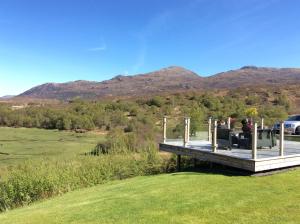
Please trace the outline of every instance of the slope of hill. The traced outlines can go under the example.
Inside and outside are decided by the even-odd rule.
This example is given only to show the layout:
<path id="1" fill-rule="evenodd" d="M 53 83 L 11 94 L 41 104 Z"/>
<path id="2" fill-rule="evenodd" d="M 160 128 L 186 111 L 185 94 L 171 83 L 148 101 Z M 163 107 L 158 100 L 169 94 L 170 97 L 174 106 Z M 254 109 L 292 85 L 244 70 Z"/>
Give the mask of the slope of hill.
<path id="1" fill-rule="evenodd" d="M 132 178 L 127 180 L 117 181 L 94 187 L 68 193 L 60 197 L 33 204 L 33 205 L 0 214 L 0 224 L 13 223 L 28 223 L 32 224 L 39 223 L 124 223 L 218 223 L 257 223 L 299 223 L 300 217 L 300 182 L 294 180 L 300 176 L 300 169 L 270 176 L 260 177 L 227 176 L 218 174 L 200 173 L 181 173 L 153 176 Z"/>
<path id="2" fill-rule="evenodd" d="M 1 97 L 0 96 L 0 100 L 7 100 L 12 98 L 16 96 L 12 95 L 6 95 Z"/>
<path id="3" fill-rule="evenodd" d="M 267 86 L 279 84 L 286 85 L 294 84 L 296 83 L 300 83 L 300 68 L 270 68 L 250 66 L 246 66 L 239 69 L 221 73 L 212 76 L 207 78 L 208 83 L 206 84 L 211 88 L 231 88 L 243 86 Z"/>
<path id="4" fill-rule="evenodd" d="M 92 98 L 114 96 L 128 96 L 145 95 L 171 91 L 175 89 L 177 91 L 189 89 L 197 89 L 201 86 L 203 78 L 200 77 L 195 73 L 180 67 L 173 66 L 154 72 L 132 76 L 127 76 L 119 75 L 109 80 L 101 82 L 78 81 L 58 84 L 59 83 L 48 83 L 33 88 L 19 95 L 20 97 L 45 98 L 70 99 L 75 97 Z"/>
<path id="5" fill-rule="evenodd" d="M 180 67 L 172 66 L 158 71 L 131 76 L 125 76 L 119 75 L 110 80 L 101 82 L 79 81 L 57 84 L 59 83 L 48 83 L 33 88 L 19 95 L 19 97 L 24 97 L 46 99 L 60 99 L 64 100 L 71 99 L 75 97 L 79 97 L 87 99 L 92 99 L 104 97 L 112 97 L 121 96 L 125 97 L 150 95 L 164 93 L 170 93 L 191 90 L 226 89 L 248 86 L 262 86 L 266 87 L 280 85 L 300 84 L 300 69 L 294 68 L 270 68 L 247 66 L 240 69 L 221 73 L 208 77 L 202 77 L 191 71 Z"/>

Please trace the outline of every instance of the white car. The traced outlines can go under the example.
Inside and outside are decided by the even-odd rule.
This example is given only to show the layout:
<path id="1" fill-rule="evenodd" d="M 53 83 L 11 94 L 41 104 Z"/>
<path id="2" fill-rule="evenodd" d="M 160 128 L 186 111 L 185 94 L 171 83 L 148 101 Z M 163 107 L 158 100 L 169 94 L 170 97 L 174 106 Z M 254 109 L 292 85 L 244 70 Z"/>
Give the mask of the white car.
<path id="1" fill-rule="evenodd" d="M 285 133 L 293 134 L 298 135 L 300 135 L 300 115 L 294 115 L 290 117 L 285 121 L 284 120 Z M 279 122 L 274 125 L 274 129 L 278 132 L 279 132 L 280 126 Z"/>

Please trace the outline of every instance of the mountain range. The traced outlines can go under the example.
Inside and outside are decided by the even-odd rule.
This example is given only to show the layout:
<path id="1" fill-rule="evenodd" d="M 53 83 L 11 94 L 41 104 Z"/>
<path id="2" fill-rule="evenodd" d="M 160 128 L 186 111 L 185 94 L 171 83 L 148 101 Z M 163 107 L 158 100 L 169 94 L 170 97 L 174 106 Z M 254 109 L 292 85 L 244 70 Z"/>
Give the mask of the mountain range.
<path id="1" fill-rule="evenodd" d="M 11 99 L 15 97 L 14 95 L 6 95 L 1 97 L 0 96 L 0 100 L 7 100 Z"/>
<path id="2" fill-rule="evenodd" d="M 207 77 L 201 76 L 190 70 L 176 66 L 171 66 L 160 70 L 144 74 L 129 76 L 119 75 L 109 80 L 100 82 L 79 80 L 65 83 L 48 83 L 37 86 L 17 96 L 17 99 L 21 97 L 43 99 L 51 99 L 68 100 L 77 97 L 88 99 L 93 99 L 109 97 L 125 97 L 142 96 L 165 93 L 181 92 L 190 90 L 195 91 L 222 89 L 231 89 L 241 87 L 262 87 L 286 85 L 296 85 L 300 84 L 300 68 L 270 68 L 264 67 L 246 66 L 236 70 L 232 70 Z"/>

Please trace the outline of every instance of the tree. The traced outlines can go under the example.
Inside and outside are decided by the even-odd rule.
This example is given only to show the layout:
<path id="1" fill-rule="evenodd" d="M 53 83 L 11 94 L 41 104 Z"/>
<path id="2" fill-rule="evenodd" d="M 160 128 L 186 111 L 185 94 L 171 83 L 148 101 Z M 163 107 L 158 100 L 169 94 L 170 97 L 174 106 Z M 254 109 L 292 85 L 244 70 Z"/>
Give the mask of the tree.
<path id="1" fill-rule="evenodd" d="M 253 107 L 246 109 L 245 112 L 246 116 L 251 117 L 253 118 L 257 116 L 258 114 L 257 108 Z"/>

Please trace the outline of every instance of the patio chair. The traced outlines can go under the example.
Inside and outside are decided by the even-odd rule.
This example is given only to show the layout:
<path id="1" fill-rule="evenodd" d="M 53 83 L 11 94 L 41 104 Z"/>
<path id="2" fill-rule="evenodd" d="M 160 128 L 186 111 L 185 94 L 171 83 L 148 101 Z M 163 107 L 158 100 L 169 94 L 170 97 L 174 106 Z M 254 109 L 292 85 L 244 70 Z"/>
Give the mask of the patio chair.
<path id="1" fill-rule="evenodd" d="M 234 134 L 232 130 L 223 128 L 218 128 L 217 131 L 217 143 L 220 148 L 225 148 L 231 150 L 233 142 L 232 143 L 233 138 L 232 138 Z"/>
<path id="2" fill-rule="evenodd" d="M 270 149 L 275 146 L 276 146 L 277 142 L 276 140 L 276 136 L 274 131 L 270 129 L 261 129 L 259 130 L 258 131 L 257 144 L 257 148 L 261 149 L 262 148 L 270 148 Z M 252 133 L 240 133 L 239 135 L 239 139 L 238 148 L 252 149 Z"/>

